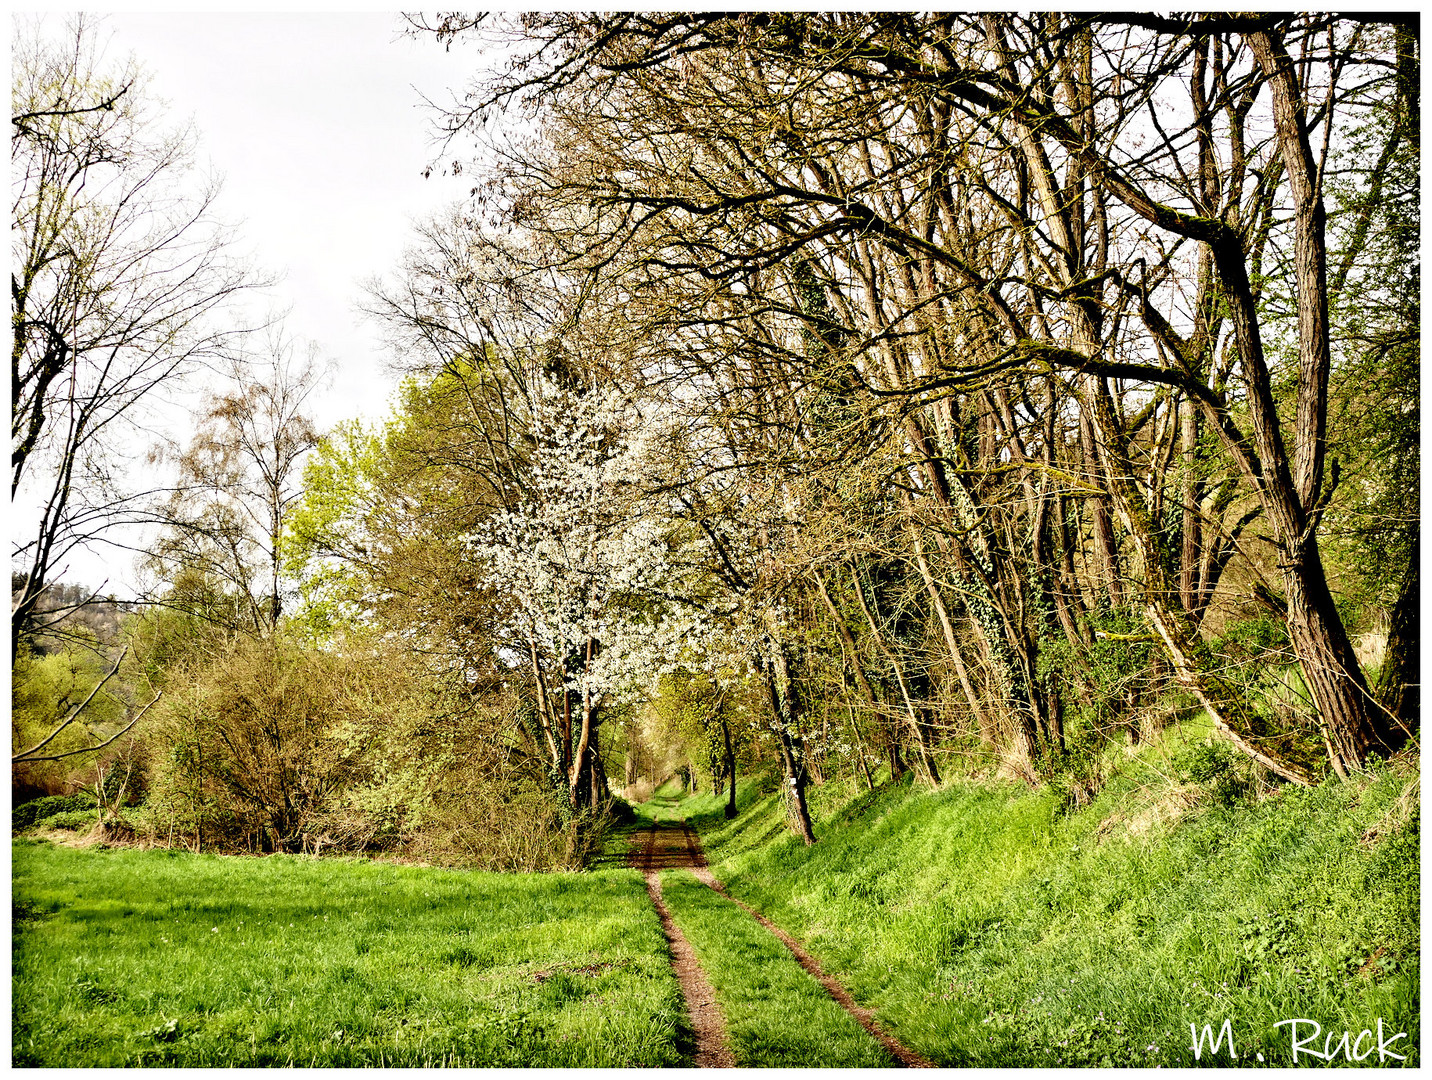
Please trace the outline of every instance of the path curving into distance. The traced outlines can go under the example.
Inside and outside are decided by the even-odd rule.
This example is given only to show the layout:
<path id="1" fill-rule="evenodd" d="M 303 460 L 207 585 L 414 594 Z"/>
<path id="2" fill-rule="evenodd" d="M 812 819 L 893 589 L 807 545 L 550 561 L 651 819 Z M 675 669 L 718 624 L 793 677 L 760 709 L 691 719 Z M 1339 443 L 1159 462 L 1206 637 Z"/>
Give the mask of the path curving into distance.
<path id="1" fill-rule="evenodd" d="M 694 1066 L 704 1068 L 734 1068 L 734 1060 L 727 1036 L 725 1021 L 714 991 L 686 938 L 675 924 L 663 900 L 659 877 L 660 869 L 687 865 L 687 846 L 682 836 L 673 830 L 658 830 L 653 824 L 641 849 L 632 851 L 632 863 L 642 869 L 649 894 L 672 952 L 672 964 L 685 1000 L 696 1042 Z M 658 832 L 668 833 L 659 844 Z"/>
<path id="2" fill-rule="evenodd" d="M 673 962 L 697 1035 L 697 1066 L 729 1067 L 733 1064 L 721 1014 L 711 987 L 685 939 L 674 924 L 662 900 L 658 876 L 661 869 L 676 868 L 689 869 L 700 882 L 743 909 L 786 946 L 797 961 L 857 1023 L 889 1052 L 900 1067 L 933 1068 L 934 1064 L 903 1045 L 877 1023 L 873 1011 L 859 1006 L 841 982 L 824 972 L 818 962 L 797 941 L 748 904 L 730 895 L 710 870 L 694 830 L 684 822 L 652 823 L 639 856 L 649 891 L 673 950 Z M 702 1023 L 716 1025 L 707 1054 L 724 1054 L 724 1060 L 703 1061 Z M 687 974 L 683 975 L 683 965 L 689 963 Z M 633 851 L 634 865 L 639 855 Z"/>

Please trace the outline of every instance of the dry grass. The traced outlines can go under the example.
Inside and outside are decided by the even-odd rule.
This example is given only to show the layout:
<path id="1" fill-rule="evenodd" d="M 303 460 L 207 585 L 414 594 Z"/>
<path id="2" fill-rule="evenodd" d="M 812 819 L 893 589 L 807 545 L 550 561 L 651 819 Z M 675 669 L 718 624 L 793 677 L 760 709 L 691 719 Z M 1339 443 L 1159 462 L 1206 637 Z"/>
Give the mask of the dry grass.
<path id="1" fill-rule="evenodd" d="M 625 787 L 622 792 L 622 798 L 629 803 L 636 804 L 647 802 L 657 787 L 656 782 L 643 778 Z"/>

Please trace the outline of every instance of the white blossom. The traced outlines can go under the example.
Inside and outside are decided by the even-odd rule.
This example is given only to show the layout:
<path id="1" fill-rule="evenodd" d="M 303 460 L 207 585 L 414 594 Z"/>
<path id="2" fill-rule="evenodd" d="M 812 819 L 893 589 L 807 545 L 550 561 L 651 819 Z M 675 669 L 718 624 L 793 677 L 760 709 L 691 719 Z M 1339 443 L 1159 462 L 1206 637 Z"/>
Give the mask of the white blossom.
<path id="1" fill-rule="evenodd" d="M 579 659 L 566 676 L 566 687 L 597 705 L 643 694 L 663 672 L 672 671 L 709 631 L 706 618 L 672 598 L 680 595 L 682 570 L 673 556 L 671 519 L 662 501 L 652 493 L 660 474 L 660 420 L 641 413 L 617 391 L 575 392 L 543 377 L 534 388 L 532 430 L 536 440 L 523 497 L 511 509 L 496 514 L 468 541 L 474 553 L 485 561 L 490 582 L 511 596 L 512 624 L 502 628 L 514 637 L 533 640 L 557 672 L 568 657 Z"/>

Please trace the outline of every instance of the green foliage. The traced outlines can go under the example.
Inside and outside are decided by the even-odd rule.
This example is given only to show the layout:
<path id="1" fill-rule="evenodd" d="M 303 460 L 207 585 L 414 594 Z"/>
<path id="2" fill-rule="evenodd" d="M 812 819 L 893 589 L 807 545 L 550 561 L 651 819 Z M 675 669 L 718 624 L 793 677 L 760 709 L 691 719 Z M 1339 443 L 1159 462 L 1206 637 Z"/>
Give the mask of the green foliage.
<path id="1" fill-rule="evenodd" d="M 1175 769 L 1189 780 L 1203 786 L 1216 804 L 1229 806 L 1251 793 L 1254 787 L 1251 764 L 1244 755 L 1236 753 L 1225 741 L 1218 740 L 1192 746 L 1174 756 L 1172 763 Z"/>
<path id="2" fill-rule="evenodd" d="M 639 876 L 628 869 L 581 874 L 499 875 L 342 860 L 224 858 L 163 851 L 75 850 L 46 845 L 16 844 L 13 854 L 16 925 L 14 943 L 13 1065 L 24 1067 L 434 1067 L 656 1067 L 686 1064 L 681 1042 L 682 1004 L 660 928 Z"/>
<path id="3" fill-rule="evenodd" d="M 652 703 L 652 711 L 660 722 L 658 731 L 648 732 L 650 741 L 680 748 L 686 758 L 714 782 L 725 775 L 725 746 L 722 724 L 729 724 L 734 747 L 737 742 L 744 742 L 742 726 L 737 723 L 734 706 L 729 691 L 721 687 L 708 675 L 683 670 L 661 677 L 660 692 Z"/>
<path id="4" fill-rule="evenodd" d="M 17 805 L 12 811 L 12 828 L 17 831 L 27 829 L 57 814 L 85 813 L 92 823 L 95 819 L 96 801 L 92 794 L 81 792 L 67 796 L 47 796 Z"/>
<path id="5" fill-rule="evenodd" d="M 1354 626 L 1366 628 L 1392 603 L 1404 573 L 1419 524 L 1420 460 L 1420 167 L 1415 130 L 1390 94 L 1336 154 L 1340 165 L 1329 171 L 1329 235 L 1336 267 L 1345 257 L 1339 247 L 1358 255 L 1340 289 L 1336 274 L 1329 307 L 1334 326 L 1334 363 L 1329 387 L 1328 428 L 1329 457 L 1338 461 L 1345 480 L 1336 489 L 1323 518 L 1319 536 L 1326 562 L 1338 571 L 1339 601 Z M 1380 177 L 1368 174 L 1374 154 L 1390 150 Z M 1359 250 L 1357 230 L 1363 228 Z"/>
<path id="6" fill-rule="evenodd" d="M 69 645 L 55 652 L 38 656 L 23 647 L 12 669 L 12 752 L 29 749 L 50 734 L 74 708 L 80 705 L 109 670 L 102 655 L 91 649 Z M 104 741 L 96 732 L 106 732 L 124 716 L 123 702 L 116 696 L 117 684 L 112 681 L 92 699 L 82 715 L 44 748 L 45 754 L 67 754 Z M 57 793 L 74 786 L 74 775 L 95 765 L 95 755 L 79 754 L 59 761 L 24 764 L 15 769 L 15 780 L 34 789 Z"/>
<path id="7" fill-rule="evenodd" d="M 1055 800 L 1056 812 L 1060 814 L 1072 813 L 1087 806 L 1102 786 L 1103 777 L 1097 743 L 1086 730 L 1066 737 L 1068 749 L 1062 754 L 1047 753 L 1041 757 L 1039 765 L 1045 788 Z"/>
<path id="8" fill-rule="evenodd" d="M 407 635 L 435 631 L 443 649 L 465 649 L 482 618 L 473 618 L 472 606 L 491 603 L 476 575 L 466 538 L 502 499 L 506 468 L 527 450 L 505 445 L 512 418 L 503 395 L 513 392 L 510 378 L 490 359 L 451 357 L 435 374 L 405 380 L 396 398 L 392 418 L 378 430 L 355 422 L 341 425 L 311 453 L 305 468 L 304 495 L 292 511 L 281 547 L 286 572 L 299 582 L 300 604 L 293 620 L 317 641 L 372 623 L 402 624 Z"/>
<path id="9" fill-rule="evenodd" d="M 101 798 L 105 805 L 112 806 L 122 797 L 127 801 L 134 801 L 133 775 L 124 768 L 112 766 L 103 771 L 102 778 L 95 789 L 95 794 Z"/>
<path id="10" fill-rule="evenodd" d="M 1140 1047 L 1135 1044 L 1137 1036 L 1120 1022 L 1107 1017 L 1101 1012 L 1091 1017 L 1077 1017 L 1063 1030 L 1054 1030 L 1035 1022 L 1027 1012 L 991 1010 L 981 1021 L 981 1025 L 988 1033 L 987 1040 L 996 1047 L 1015 1049 L 1053 1038 L 1052 1054 L 1061 1068 L 1112 1068 L 1117 1063 L 1139 1063 L 1128 1067 L 1156 1068 L 1162 1064 L 1163 1049 L 1155 1044 Z"/>
<path id="11" fill-rule="evenodd" d="M 1250 665 L 1267 665 L 1272 657 L 1282 657 L 1285 663 L 1290 645 L 1285 623 L 1268 615 L 1257 616 L 1230 621 L 1212 643 L 1213 651 L 1237 671 L 1245 669 Z"/>
<path id="12" fill-rule="evenodd" d="M 1217 661 L 1222 680 L 1250 706 L 1247 716 L 1252 727 L 1248 733 L 1283 761 L 1300 763 L 1315 776 L 1327 771 L 1327 761 L 1323 735 L 1282 621 L 1263 614 L 1249 618 L 1231 620 L 1210 643 L 1210 649 Z"/>
<path id="13" fill-rule="evenodd" d="M 356 421 L 338 425 L 309 455 L 303 475 L 303 496 L 291 512 L 280 547 L 285 572 L 299 582 L 300 606 L 294 618 L 318 640 L 326 639 L 340 626 L 351 625 L 365 614 L 365 579 L 360 556 L 366 552 L 366 526 L 375 484 L 388 466 L 384 437 Z"/>
<path id="14" fill-rule="evenodd" d="M 233 636 L 232 628 L 242 621 L 237 599 L 227 594 L 211 579 L 193 567 L 183 567 L 170 582 L 158 604 L 147 608 L 127 621 L 122 635 L 132 651 L 126 663 L 126 675 L 134 682 L 155 689 L 165 688 L 173 675 L 206 662 L 216 653 L 225 649 Z"/>
<path id="15" fill-rule="evenodd" d="M 52 829 L 77 831 L 89 829 L 97 823 L 98 815 L 94 809 L 76 810 L 52 814 L 39 819 L 34 823 L 34 827 L 41 829 Z"/>
<path id="16" fill-rule="evenodd" d="M 1090 613 L 1084 622 L 1093 642 L 1074 647 L 1062 633 L 1048 633 L 1040 642 L 1037 667 L 1039 680 L 1062 700 L 1064 747 L 1043 746 L 1036 767 L 1040 776 L 1058 795 L 1060 808 L 1071 811 L 1085 806 L 1103 783 L 1102 756 L 1111 740 L 1138 737 L 1139 711 L 1149 709 L 1162 686 L 1153 673 L 1157 652 L 1149 626 L 1141 615 L 1132 609 L 1101 609 Z"/>
<path id="17" fill-rule="evenodd" d="M 353 634 L 339 648 L 315 649 L 283 637 L 267 640 L 235 639 L 201 665 L 170 672 L 168 690 L 145 729 L 147 801 L 134 820 L 138 833 L 150 840 L 225 851 L 401 851 L 429 862 L 500 869 L 532 869 L 572 862 L 559 805 L 541 769 L 519 751 L 501 705 L 476 707 L 459 681 L 427 669 L 420 657 Z"/>
<path id="18" fill-rule="evenodd" d="M 613 826 L 628 826 L 636 824 L 639 820 L 636 810 L 632 804 L 621 798 L 613 798 L 610 803 L 610 815 Z"/>
<path id="19" fill-rule="evenodd" d="M 297 849 L 326 805 L 326 797 L 342 782 L 349 756 L 334 735 L 346 702 L 332 691 L 339 672 L 330 658 L 304 652 L 279 640 L 254 641 L 240 638 L 204 668 L 172 686 L 160 706 L 148 737 L 152 747 L 150 809 L 156 820 L 182 836 L 230 848 L 241 845 L 274 850 Z"/>

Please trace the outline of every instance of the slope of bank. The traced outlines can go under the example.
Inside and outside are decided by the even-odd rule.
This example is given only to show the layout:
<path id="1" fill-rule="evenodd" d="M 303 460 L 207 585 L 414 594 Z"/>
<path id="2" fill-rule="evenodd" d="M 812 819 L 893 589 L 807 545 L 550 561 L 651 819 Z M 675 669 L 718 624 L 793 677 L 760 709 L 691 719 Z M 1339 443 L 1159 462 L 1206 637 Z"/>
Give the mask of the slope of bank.
<path id="1" fill-rule="evenodd" d="M 1057 791 L 960 781 L 935 792 L 905 783 L 859 792 L 848 781 L 811 789 L 819 842 L 808 849 L 786 826 L 777 784 L 767 776 L 741 785 L 742 814 L 728 824 L 711 795 L 688 798 L 679 809 L 699 827 L 714 871 L 730 890 L 795 936 L 908 1046 L 947 1066 L 1077 1066 L 1292 1065 L 1323 1063 L 1309 1052 L 1388 1066 L 1419 1063 L 1419 787 L 1415 760 L 1385 765 L 1356 781 L 1254 796 L 1232 784 L 1226 771 L 1195 768 L 1207 755 L 1172 738 L 1128 760 L 1089 806 L 1069 812 Z M 1213 1050 L 1202 1029 L 1219 1034 L 1227 1020 L 1230 1037 Z"/>

